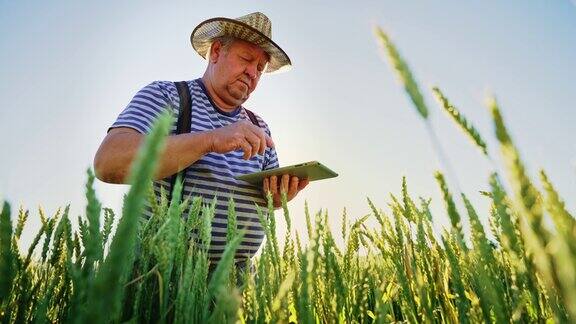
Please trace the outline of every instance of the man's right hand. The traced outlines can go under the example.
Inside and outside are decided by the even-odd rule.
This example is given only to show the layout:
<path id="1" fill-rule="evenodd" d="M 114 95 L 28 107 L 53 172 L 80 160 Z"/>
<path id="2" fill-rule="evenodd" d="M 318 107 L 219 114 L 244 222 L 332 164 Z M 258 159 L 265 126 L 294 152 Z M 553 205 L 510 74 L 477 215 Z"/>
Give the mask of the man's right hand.
<path id="1" fill-rule="evenodd" d="M 217 153 L 227 153 L 232 151 L 241 150 L 244 152 L 243 159 L 248 160 L 257 154 L 264 154 L 266 147 L 274 147 L 274 144 L 270 136 L 264 132 L 261 128 L 254 125 L 249 121 L 245 120 L 242 120 L 229 125 L 209 131 L 210 137 L 210 142 L 209 151 Z"/>

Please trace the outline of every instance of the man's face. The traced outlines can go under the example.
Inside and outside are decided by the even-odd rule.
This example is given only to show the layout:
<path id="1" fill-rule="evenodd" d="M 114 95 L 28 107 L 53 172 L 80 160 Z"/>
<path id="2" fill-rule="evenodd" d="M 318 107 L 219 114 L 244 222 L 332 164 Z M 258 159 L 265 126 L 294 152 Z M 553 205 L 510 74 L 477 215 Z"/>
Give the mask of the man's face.
<path id="1" fill-rule="evenodd" d="M 227 104 L 235 107 L 240 105 L 246 101 L 255 89 L 268 61 L 268 54 L 258 46 L 242 40 L 234 40 L 227 48 L 223 48 L 220 43 L 214 43 L 211 58 L 213 65 L 213 73 L 212 77 L 214 89 L 219 97 Z"/>

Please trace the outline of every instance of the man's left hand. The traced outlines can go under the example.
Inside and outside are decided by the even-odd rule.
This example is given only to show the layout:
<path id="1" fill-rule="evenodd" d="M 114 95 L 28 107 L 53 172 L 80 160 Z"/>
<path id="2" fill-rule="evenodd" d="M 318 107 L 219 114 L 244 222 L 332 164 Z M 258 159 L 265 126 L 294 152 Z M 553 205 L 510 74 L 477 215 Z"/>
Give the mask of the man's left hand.
<path id="1" fill-rule="evenodd" d="M 285 174 L 280 177 L 274 176 L 263 179 L 263 189 L 264 197 L 266 198 L 269 191 L 272 195 L 273 203 L 274 207 L 278 208 L 282 206 L 282 194 L 284 191 L 287 195 L 287 201 L 291 200 L 303 189 L 308 185 L 309 181 L 308 179 L 300 179 L 296 176 L 292 176 Z"/>

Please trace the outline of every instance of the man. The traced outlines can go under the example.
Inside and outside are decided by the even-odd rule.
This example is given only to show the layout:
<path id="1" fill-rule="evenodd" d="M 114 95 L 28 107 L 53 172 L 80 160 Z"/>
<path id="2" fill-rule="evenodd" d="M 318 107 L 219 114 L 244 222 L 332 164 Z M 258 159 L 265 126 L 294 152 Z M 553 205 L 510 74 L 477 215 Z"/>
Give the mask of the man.
<path id="1" fill-rule="evenodd" d="M 252 257 L 262 243 L 264 232 L 258 220 L 255 204 L 266 205 L 266 193 L 271 192 L 275 208 L 281 206 L 281 192 L 286 192 L 289 201 L 308 184 L 308 180 L 287 176 L 266 178 L 261 186 L 254 186 L 240 180 L 236 180 L 234 176 L 279 167 L 278 161 L 270 131 L 266 123 L 257 115 L 250 116 L 250 112 L 242 106 L 256 88 L 262 73 L 277 71 L 290 66 L 290 60 L 284 51 L 271 40 L 271 23 L 263 13 L 253 13 L 236 19 L 222 18 L 213 18 L 200 23 L 191 34 L 191 45 L 200 55 L 208 60 L 208 65 L 202 78 L 186 82 L 191 94 L 191 133 L 169 135 L 160 159 L 154 182 L 155 194 L 159 194 L 161 186 L 170 191 L 170 177 L 186 168 L 183 195 L 202 196 L 205 202 L 217 198 L 216 212 L 212 225 L 212 240 L 208 255 L 212 261 L 218 261 L 226 243 L 227 213 L 228 199 L 233 198 L 235 202 L 238 227 L 246 229 L 246 234 L 237 251 L 236 258 L 239 262 Z M 100 180 L 110 183 L 125 183 L 130 166 L 144 137 L 157 117 L 168 108 L 178 117 L 180 101 L 174 82 L 154 81 L 140 90 L 110 128 L 94 159 L 95 173 Z M 151 211 L 147 206 L 145 213 L 149 216 Z"/>

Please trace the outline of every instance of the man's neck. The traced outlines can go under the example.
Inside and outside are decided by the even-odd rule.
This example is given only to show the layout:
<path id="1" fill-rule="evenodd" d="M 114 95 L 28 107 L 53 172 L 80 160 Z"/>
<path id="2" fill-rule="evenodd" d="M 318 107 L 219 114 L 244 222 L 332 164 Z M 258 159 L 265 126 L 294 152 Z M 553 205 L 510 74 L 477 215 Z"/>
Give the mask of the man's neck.
<path id="1" fill-rule="evenodd" d="M 202 76 L 202 81 L 209 95 L 213 102 L 217 107 L 218 108 L 226 112 L 231 112 L 235 110 L 236 110 L 237 106 L 233 106 L 229 104 L 226 104 L 217 94 L 213 87 L 212 82 L 209 76 L 205 73 L 203 77 Z"/>

